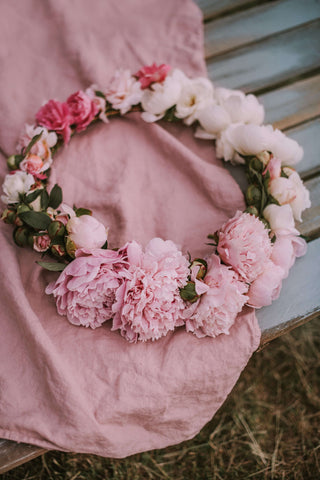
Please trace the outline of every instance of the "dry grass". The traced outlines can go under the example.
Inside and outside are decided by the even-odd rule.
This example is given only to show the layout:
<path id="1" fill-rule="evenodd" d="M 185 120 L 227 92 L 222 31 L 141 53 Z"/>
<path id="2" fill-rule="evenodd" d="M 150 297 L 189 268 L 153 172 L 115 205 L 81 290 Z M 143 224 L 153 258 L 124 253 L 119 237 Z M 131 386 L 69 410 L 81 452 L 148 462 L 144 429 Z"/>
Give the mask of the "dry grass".
<path id="1" fill-rule="evenodd" d="M 122 480 L 204 480 L 271 479 L 320 480 L 320 389 L 319 385 L 320 367 L 320 318 L 275 341 L 263 351 L 255 354 L 227 401 L 214 418 L 195 439 L 170 448 L 137 455 L 123 460 L 105 459 L 91 455 L 76 455 L 53 452 L 45 455 L 4 475 L 2 480 L 103 480 L 107 479 Z"/>

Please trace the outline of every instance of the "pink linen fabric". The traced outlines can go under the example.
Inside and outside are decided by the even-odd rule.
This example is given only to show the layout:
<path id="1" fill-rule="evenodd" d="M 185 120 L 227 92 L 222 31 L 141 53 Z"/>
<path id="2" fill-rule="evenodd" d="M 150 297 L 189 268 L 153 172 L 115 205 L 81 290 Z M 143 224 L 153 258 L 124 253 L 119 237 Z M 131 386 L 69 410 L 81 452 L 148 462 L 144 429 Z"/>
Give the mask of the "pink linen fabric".
<path id="1" fill-rule="evenodd" d="M 20 249 L 13 244 L 11 226 L 1 224 L 0 249 L 1 282 L 0 347 L 0 437 L 35 444 L 46 448 L 98 454 L 103 456 L 124 457 L 134 453 L 175 444 L 194 436 L 221 406 L 259 342 L 260 332 L 253 310 L 246 308 L 239 316 L 229 335 L 199 339 L 182 329 L 154 343 L 129 344 L 107 324 L 95 330 L 73 326 L 57 314 L 53 298 L 44 294 L 45 286 L 58 275 L 46 272 L 36 265 L 37 254 L 28 249 Z M 12 0 L 0 3 L 0 145 L 1 151 L 0 182 L 6 173 L 5 155 L 14 153 L 19 134 L 25 122 L 32 123 L 36 112 L 43 102 L 53 99 L 64 101 L 74 92 L 95 83 L 104 88 L 117 68 L 127 68 L 134 72 L 142 66 L 153 62 L 168 63 L 193 76 L 206 75 L 203 53 L 202 22 L 200 10 L 189 0 L 110 1 L 62 0 Z M 213 232 L 245 204 L 240 189 L 214 155 L 212 143 L 194 139 L 191 129 L 179 125 L 145 124 L 136 113 L 121 119 L 114 119 L 107 125 L 99 125 L 77 136 L 56 158 L 50 182 L 62 185 L 65 203 L 91 208 L 98 219 L 110 227 L 109 241 L 112 248 L 134 239 L 144 245 L 155 236 L 172 240 L 194 256 L 210 254 L 210 247 L 205 245 L 207 233 Z"/>

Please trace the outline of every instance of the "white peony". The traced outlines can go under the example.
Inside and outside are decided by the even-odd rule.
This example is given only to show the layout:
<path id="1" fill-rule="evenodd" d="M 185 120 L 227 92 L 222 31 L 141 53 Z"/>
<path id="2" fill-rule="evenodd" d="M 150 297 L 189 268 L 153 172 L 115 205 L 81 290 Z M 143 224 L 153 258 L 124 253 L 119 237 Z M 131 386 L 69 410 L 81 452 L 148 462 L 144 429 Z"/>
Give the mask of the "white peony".
<path id="1" fill-rule="evenodd" d="M 176 109 L 175 114 L 177 118 L 184 119 L 184 123 L 187 125 L 191 125 L 197 118 L 198 112 L 201 112 L 201 109 L 205 107 L 208 102 L 212 101 L 213 95 L 213 84 L 206 78 L 201 78 L 189 79 L 185 76 L 181 78 L 182 88 L 181 93 L 176 105 Z"/>
<path id="2" fill-rule="evenodd" d="M 174 69 L 166 78 L 162 83 L 153 83 L 150 88 L 144 89 L 141 102 L 144 111 L 141 116 L 147 122 L 153 122 L 162 118 L 168 109 L 176 105 L 180 97 L 184 80 L 184 75 L 179 69 Z"/>
<path id="3" fill-rule="evenodd" d="M 251 94 L 245 95 L 241 90 L 232 90 L 220 87 L 215 89 L 215 98 L 218 104 L 222 106 L 229 114 L 231 121 L 230 123 L 239 123 L 261 125 L 264 120 L 264 107 L 259 103 L 258 98 Z"/>
<path id="4" fill-rule="evenodd" d="M 111 104 L 114 109 L 119 110 L 122 115 L 126 113 L 130 110 L 132 106 L 140 103 L 142 95 L 141 85 L 139 81 L 132 77 L 129 70 L 118 70 L 115 74 L 107 90 L 106 94 L 106 98 Z"/>
<path id="5" fill-rule="evenodd" d="M 293 169 L 288 167 L 284 167 L 283 170 L 285 174 L 289 177 L 288 179 L 291 183 L 292 187 L 295 191 L 295 197 L 290 203 L 293 213 L 295 220 L 302 221 L 301 215 L 303 211 L 311 206 L 310 195 L 309 191 L 307 189 L 304 185 L 298 173 Z"/>
<path id="6" fill-rule="evenodd" d="M 289 138 L 281 131 L 276 129 L 273 133 L 272 144 L 269 150 L 271 150 L 274 155 L 281 160 L 281 165 L 294 165 L 302 159 L 303 155 L 303 150 L 301 146 L 294 140 Z"/>
<path id="7" fill-rule="evenodd" d="M 291 207 L 287 205 L 280 206 L 275 204 L 269 204 L 263 211 L 263 215 L 265 219 L 269 222 L 271 230 L 277 235 L 299 235 L 299 231 L 295 228 L 295 224 L 293 215 Z"/>
<path id="8" fill-rule="evenodd" d="M 6 175 L 5 180 L 2 187 L 5 194 L 1 196 L 1 199 L 4 203 L 9 204 L 19 203 L 20 200 L 19 195 L 20 194 L 28 193 L 31 187 L 35 181 L 33 175 L 27 173 L 22 171 L 17 171 L 14 173 Z"/>
<path id="9" fill-rule="evenodd" d="M 201 126 L 197 128 L 195 135 L 197 138 L 208 139 L 214 139 L 224 130 L 230 125 L 231 121 L 230 115 L 228 113 L 222 106 L 215 104 L 213 100 L 208 102 L 206 106 L 197 112 L 196 116 Z"/>
<path id="10" fill-rule="evenodd" d="M 83 215 L 79 217 L 74 216 L 67 222 L 66 227 L 68 232 L 68 236 L 74 243 L 77 249 L 82 248 L 87 248 L 91 249 L 100 248 L 104 245 L 107 240 L 108 235 L 107 230 L 102 223 L 93 217 L 89 215 Z"/>

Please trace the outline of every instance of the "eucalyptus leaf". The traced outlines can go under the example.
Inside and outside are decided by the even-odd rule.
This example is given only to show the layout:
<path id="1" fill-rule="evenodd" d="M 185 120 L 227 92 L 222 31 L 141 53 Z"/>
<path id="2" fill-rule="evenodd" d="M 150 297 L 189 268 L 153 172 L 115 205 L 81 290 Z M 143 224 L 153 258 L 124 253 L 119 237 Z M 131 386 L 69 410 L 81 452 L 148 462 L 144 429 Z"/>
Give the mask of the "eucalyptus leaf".
<path id="1" fill-rule="evenodd" d="M 18 215 L 21 220 L 26 224 L 31 227 L 37 230 L 46 230 L 50 224 L 51 223 L 51 219 L 50 218 L 47 214 L 43 212 L 27 211 L 28 212 L 23 212 Z"/>
<path id="2" fill-rule="evenodd" d="M 60 272 L 64 270 L 67 265 L 68 264 L 52 262 L 47 262 L 37 261 L 36 263 L 46 270 Z"/>
<path id="3" fill-rule="evenodd" d="M 63 197 L 62 196 L 62 189 L 56 184 L 55 184 L 50 193 L 49 197 L 49 201 L 48 206 L 54 209 L 58 208 L 59 206 L 62 202 Z"/>
<path id="4" fill-rule="evenodd" d="M 34 136 L 31 140 L 23 153 L 24 153 L 24 157 L 25 156 L 29 153 L 36 142 L 41 138 L 43 131 L 40 132 L 40 133 Z"/>

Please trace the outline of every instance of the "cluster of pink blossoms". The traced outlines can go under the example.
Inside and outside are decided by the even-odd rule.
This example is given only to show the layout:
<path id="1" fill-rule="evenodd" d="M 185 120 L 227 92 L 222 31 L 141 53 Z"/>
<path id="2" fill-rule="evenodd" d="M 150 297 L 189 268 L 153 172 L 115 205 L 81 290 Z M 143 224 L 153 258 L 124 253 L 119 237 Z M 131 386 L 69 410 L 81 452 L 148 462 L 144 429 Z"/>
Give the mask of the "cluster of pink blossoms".
<path id="1" fill-rule="evenodd" d="M 59 315 L 66 315 L 70 323 L 96 329 L 110 319 L 113 330 L 118 330 L 129 342 L 157 340 L 181 325 L 198 337 L 228 334 L 244 304 L 256 308 L 271 304 L 279 295 L 281 286 L 296 258 L 305 254 L 307 245 L 294 227 L 294 219 L 301 220 L 301 212 L 310 206 L 309 194 L 298 174 L 291 166 L 300 160 L 303 152 L 299 145 L 271 126 L 263 126 L 264 110 L 255 97 L 242 92 L 214 87 L 207 78 L 190 79 L 179 69 L 155 64 L 141 68 L 134 76 L 127 70 L 118 71 L 105 91 L 99 91 L 95 86 L 73 94 L 64 102 L 49 100 L 36 114 L 37 125 L 27 125 L 18 145 L 19 154 L 10 157 L 7 162 L 12 172 L 6 176 L 1 199 L 8 207 L 1 218 L 15 225 L 14 239 L 19 246 L 31 245 L 35 251 L 57 256 L 63 270 L 58 279 L 47 287 L 46 293 L 54 295 Z M 107 229 L 84 209 L 73 209 L 57 200 L 57 192 L 48 194 L 45 182 L 52 163 L 53 149 L 68 143 L 73 133 L 83 131 L 98 118 L 108 124 L 108 115 L 123 114 L 140 109 L 144 121 L 151 122 L 173 116 L 188 125 L 196 124 L 196 137 L 215 140 L 218 156 L 236 163 L 248 163 L 253 179 L 246 194 L 250 213 L 239 212 L 215 233 L 216 245 L 214 253 L 204 260 L 190 262 L 171 240 L 152 239 L 144 249 L 133 240 L 117 251 L 107 249 Z"/>

